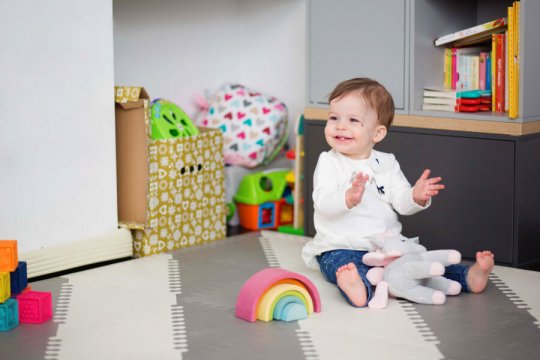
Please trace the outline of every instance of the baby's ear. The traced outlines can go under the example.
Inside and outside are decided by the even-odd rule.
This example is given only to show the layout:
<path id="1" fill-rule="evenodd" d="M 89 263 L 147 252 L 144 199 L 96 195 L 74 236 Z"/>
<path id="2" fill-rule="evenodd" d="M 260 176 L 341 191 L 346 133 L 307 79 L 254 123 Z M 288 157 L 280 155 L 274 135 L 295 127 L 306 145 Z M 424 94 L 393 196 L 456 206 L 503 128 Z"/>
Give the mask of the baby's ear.
<path id="1" fill-rule="evenodd" d="M 378 125 L 375 130 L 375 134 L 373 140 L 376 144 L 377 143 L 383 140 L 385 137 L 387 133 L 387 128 L 383 125 Z"/>

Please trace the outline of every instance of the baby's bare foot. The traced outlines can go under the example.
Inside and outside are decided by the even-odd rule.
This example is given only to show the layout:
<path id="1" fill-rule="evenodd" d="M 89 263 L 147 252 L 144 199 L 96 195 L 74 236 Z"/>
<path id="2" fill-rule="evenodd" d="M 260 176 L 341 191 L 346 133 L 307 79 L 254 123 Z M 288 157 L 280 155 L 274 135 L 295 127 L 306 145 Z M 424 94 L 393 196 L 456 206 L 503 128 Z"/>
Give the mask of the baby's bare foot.
<path id="1" fill-rule="evenodd" d="M 355 263 L 350 263 L 341 267 L 336 271 L 337 283 L 339 287 L 349 298 L 354 305 L 359 306 L 365 306 L 367 299 L 367 291 L 364 283 L 360 277 L 357 270 Z"/>
<path id="2" fill-rule="evenodd" d="M 476 253 L 476 261 L 469 270 L 467 277 L 467 283 L 469 288 L 472 293 L 479 293 L 485 290 L 487 284 L 488 278 L 494 266 L 494 255 L 489 251 L 482 251 Z"/>

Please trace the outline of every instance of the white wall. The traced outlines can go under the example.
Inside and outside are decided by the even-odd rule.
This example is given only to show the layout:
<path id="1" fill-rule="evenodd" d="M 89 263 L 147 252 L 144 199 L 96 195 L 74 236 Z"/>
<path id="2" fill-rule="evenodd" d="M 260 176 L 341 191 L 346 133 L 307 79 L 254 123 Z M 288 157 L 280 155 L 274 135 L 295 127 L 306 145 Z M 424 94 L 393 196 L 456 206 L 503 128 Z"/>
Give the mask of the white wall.
<path id="1" fill-rule="evenodd" d="M 0 1 L 0 239 L 17 239 L 22 252 L 98 236 L 117 228 L 113 85 L 112 0 L 17 0 L 19 1 Z"/>
<path id="2" fill-rule="evenodd" d="M 137 0 L 114 0 L 114 28 L 115 80 L 118 85 L 137 85 L 145 87 L 152 98 L 163 98 L 173 101 L 190 114 L 195 110 L 192 101 L 193 94 L 204 94 L 205 90 L 212 92 L 225 82 L 236 82 L 276 97 L 285 102 L 289 110 L 291 123 L 303 111 L 305 103 L 305 88 L 306 0 L 159 0 L 155 1 Z M 295 131 L 291 125 L 291 136 Z"/>

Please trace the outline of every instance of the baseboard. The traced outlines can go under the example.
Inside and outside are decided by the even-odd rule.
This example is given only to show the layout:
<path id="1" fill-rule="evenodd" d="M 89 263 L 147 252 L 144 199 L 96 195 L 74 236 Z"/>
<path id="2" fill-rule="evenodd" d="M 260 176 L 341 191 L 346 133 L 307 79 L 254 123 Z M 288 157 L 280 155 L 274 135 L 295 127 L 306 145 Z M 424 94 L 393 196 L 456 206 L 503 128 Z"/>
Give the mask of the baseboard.
<path id="1" fill-rule="evenodd" d="M 133 254 L 132 236 L 129 230 L 121 228 L 97 237 L 78 241 L 67 244 L 50 247 L 19 254 L 19 260 L 26 261 L 27 263 L 28 278 L 36 277 L 87 265 L 122 258 L 131 257 Z"/>

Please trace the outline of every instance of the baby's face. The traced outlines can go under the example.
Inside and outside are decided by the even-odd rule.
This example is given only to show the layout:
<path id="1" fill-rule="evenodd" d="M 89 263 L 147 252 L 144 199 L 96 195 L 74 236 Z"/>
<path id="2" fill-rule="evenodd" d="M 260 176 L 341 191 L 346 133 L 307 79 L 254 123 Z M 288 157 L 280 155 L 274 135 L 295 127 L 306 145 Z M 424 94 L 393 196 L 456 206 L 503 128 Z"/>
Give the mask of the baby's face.
<path id="1" fill-rule="evenodd" d="M 335 150 L 353 159 L 367 159 L 370 155 L 375 143 L 381 140 L 380 136 L 382 131 L 386 132 L 384 127 L 378 123 L 378 116 L 375 110 L 370 107 L 366 102 L 361 93 L 355 92 L 333 100 L 330 102 L 330 106 L 328 118 L 325 129 L 325 136 L 328 143 Z"/>

